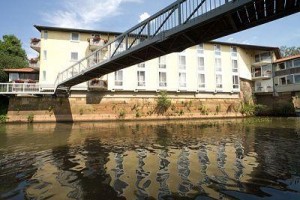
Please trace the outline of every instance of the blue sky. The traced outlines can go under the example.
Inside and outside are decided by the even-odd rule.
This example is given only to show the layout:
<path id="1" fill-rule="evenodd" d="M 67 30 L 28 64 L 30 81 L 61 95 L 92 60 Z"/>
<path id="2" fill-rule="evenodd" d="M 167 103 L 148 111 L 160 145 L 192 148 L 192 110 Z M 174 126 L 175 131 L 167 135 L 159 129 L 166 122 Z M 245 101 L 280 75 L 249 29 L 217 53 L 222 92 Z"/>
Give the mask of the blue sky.
<path id="1" fill-rule="evenodd" d="M 40 37 L 39 32 L 32 26 L 35 24 L 49 26 L 55 26 L 75 28 L 83 28 L 108 31 L 114 31 L 123 32 L 135 25 L 143 18 L 153 14 L 175 1 L 176 0 L 83 0 L 53 0 L 49 1 L 39 0 L 1 0 L 0 5 L 0 37 L 6 34 L 13 34 L 20 38 L 29 57 L 33 57 L 37 55 L 34 51 L 30 49 L 29 45 L 31 37 Z M 271 46 L 300 46 L 300 13 L 278 20 L 219 39 L 220 41 Z"/>

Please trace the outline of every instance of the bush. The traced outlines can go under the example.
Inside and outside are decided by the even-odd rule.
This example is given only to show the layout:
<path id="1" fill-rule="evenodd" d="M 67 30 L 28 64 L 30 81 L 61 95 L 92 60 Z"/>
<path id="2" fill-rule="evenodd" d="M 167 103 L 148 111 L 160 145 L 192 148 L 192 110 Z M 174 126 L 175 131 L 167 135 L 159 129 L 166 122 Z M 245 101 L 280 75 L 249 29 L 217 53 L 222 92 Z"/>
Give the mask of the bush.
<path id="1" fill-rule="evenodd" d="M 156 110 L 157 114 L 163 114 L 168 110 L 171 105 L 171 101 L 169 98 L 168 99 L 167 92 L 163 91 L 159 93 L 161 94 L 160 95 L 157 100 Z"/>
<path id="2" fill-rule="evenodd" d="M 7 119 L 8 119 L 6 115 L 0 115 L 0 123 L 5 123 Z"/>
<path id="3" fill-rule="evenodd" d="M 276 116 L 294 116 L 295 114 L 295 109 L 293 103 L 285 102 L 279 102 L 273 105 L 273 115 Z"/>
<path id="4" fill-rule="evenodd" d="M 121 110 L 119 113 L 119 118 L 125 118 L 126 113 L 125 110 Z"/>
<path id="5" fill-rule="evenodd" d="M 34 119 L 34 115 L 35 114 L 31 113 L 27 116 L 27 119 L 28 123 L 33 123 Z"/>
<path id="6" fill-rule="evenodd" d="M 241 103 L 240 113 L 243 115 L 250 116 L 255 114 L 255 111 L 256 105 L 252 104 L 245 103 Z"/>

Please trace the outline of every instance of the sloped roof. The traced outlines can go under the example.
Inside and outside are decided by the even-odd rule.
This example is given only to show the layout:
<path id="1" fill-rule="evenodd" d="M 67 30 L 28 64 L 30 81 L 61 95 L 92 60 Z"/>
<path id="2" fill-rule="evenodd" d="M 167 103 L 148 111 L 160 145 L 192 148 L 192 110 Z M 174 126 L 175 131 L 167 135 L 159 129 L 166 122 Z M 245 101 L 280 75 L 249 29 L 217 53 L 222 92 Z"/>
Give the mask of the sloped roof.
<path id="1" fill-rule="evenodd" d="M 284 62 L 290 60 L 297 59 L 295 58 L 300 58 L 300 54 L 297 54 L 297 55 L 285 57 L 280 59 L 278 59 L 274 62 L 277 63 Z"/>
<path id="2" fill-rule="evenodd" d="M 9 73 L 19 73 L 17 72 L 22 73 L 38 73 L 39 71 L 35 69 L 28 67 L 24 68 L 17 68 L 3 69 L 4 72 Z"/>

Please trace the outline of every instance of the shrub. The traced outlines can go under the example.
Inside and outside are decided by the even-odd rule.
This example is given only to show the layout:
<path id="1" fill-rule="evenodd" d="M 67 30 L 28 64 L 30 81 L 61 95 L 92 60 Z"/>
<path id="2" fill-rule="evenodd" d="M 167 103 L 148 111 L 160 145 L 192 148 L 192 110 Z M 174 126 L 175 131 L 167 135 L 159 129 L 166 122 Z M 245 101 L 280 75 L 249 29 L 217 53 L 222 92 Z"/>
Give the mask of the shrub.
<path id="1" fill-rule="evenodd" d="M 171 100 L 168 98 L 167 93 L 168 92 L 163 91 L 161 93 L 160 91 L 160 96 L 158 97 L 157 102 L 156 109 L 155 109 L 158 114 L 163 114 L 168 110 L 171 105 Z"/>
<path id="2" fill-rule="evenodd" d="M 33 123 L 34 119 L 34 115 L 35 114 L 31 113 L 27 116 L 27 119 L 28 123 Z"/>
<path id="3" fill-rule="evenodd" d="M 275 104 L 274 103 L 273 110 L 273 115 L 278 116 L 294 116 L 295 114 L 295 109 L 293 103 L 289 102 L 280 102 L 282 101 L 279 102 Z"/>
<path id="4" fill-rule="evenodd" d="M 208 110 L 206 106 L 202 104 L 201 103 L 198 109 L 202 115 L 208 115 Z"/>
<path id="5" fill-rule="evenodd" d="M 221 110 L 221 105 L 219 104 L 217 105 L 216 106 L 216 114 L 218 114 Z"/>
<path id="6" fill-rule="evenodd" d="M 119 118 L 125 118 L 126 113 L 125 110 L 121 110 L 119 113 Z"/>
<path id="7" fill-rule="evenodd" d="M 8 119 L 6 115 L 0 115 L 0 123 L 5 123 L 7 119 Z"/>

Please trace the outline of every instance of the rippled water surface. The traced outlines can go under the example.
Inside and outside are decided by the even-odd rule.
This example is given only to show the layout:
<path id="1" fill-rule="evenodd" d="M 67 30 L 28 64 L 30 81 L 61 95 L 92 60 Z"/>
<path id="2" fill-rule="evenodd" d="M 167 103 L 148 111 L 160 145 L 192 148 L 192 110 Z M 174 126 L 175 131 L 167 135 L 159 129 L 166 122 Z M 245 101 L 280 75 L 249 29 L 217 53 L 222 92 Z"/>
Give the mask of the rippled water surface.
<path id="1" fill-rule="evenodd" d="M 140 199 L 300 199 L 300 119 L 291 118 L 289 119 L 263 119 L 192 121 L 109 123 L 42 124 L 9 124 L 0 126 L 0 199 Z"/>

